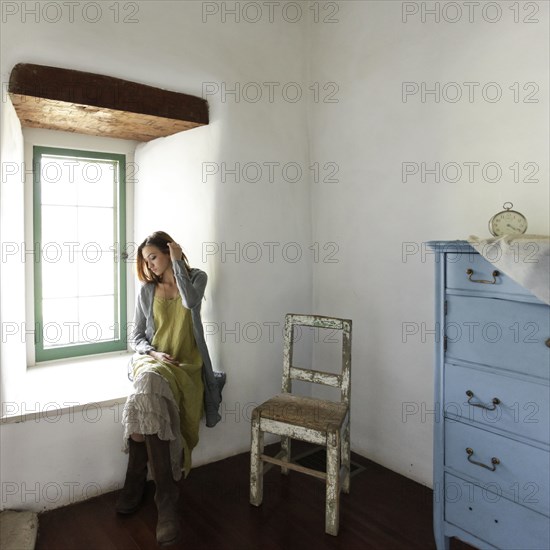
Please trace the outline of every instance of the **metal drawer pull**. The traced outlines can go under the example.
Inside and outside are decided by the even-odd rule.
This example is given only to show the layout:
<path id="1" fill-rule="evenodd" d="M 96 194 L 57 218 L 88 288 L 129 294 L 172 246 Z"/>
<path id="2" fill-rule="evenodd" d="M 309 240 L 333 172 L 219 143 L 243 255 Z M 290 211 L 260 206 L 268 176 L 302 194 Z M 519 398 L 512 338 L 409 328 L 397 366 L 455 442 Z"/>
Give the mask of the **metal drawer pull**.
<path id="1" fill-rule="evenodd" d="M 471 282 L 485 284 L 494 284 L 498 281 L 496 279 L 499 275 L 500 277 L 500 271 L 496 270 L 492 272 L 493 280 L 491 281 L 487 280 L 477 279 L 476 280 L 472 279 L 472 275 L 474 274 L 474 270 L 470 268 L 465 272 L 468 274 L 468 278 Z"/>
<path id="2" fill-rule="evenodd" d="M 492 466 L 489 466 L 481 462 L 476 461 L 471 458 L 474 453 L 473 449 L 471 448 L 466 448 L 466 451 L 468 455 L 467 459 L 471 463 L 487 469 L 491 471 L 495 471 L 496 469 L 496 465 L 500 464 L 500 460 L 498 458 L 494 457 L 491 458 L 491 462 Z"/>
<path id="3" fill-rule="evenodd" d="M 474 396 L 474 393 L 470 390 L 466 390 L 466 394 L 468 397 L 468 404 L 475 407 L 478 407 L 491 411 L 495 410 L 497 405 L 501 403 L 500 399 L 496 397 L 492 399 L 492 406 L 489 406 L 485 404 L 481 403 L 472 403 L 471 400 Z"/>

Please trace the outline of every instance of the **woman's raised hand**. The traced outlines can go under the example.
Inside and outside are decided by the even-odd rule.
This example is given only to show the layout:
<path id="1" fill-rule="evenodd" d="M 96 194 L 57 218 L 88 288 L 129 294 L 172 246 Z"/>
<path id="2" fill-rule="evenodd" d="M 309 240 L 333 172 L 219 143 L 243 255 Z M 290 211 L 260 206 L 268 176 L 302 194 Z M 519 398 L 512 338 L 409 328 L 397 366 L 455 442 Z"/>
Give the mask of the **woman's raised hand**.
<path id="1" fill-rule="evenodd" d="M 180 260 L 182 259 L 182 249 L 180 245 L 174 242 L 168 242 L 167 244 L 169 248 L 170 252 L 171 261 Z"/>

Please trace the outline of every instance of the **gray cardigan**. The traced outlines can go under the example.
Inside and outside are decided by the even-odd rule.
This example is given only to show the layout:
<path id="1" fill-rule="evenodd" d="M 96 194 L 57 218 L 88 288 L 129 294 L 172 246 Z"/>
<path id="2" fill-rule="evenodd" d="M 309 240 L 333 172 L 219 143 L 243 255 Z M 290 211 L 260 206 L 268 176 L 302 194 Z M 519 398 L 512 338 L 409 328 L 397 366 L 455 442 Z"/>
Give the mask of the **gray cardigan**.
<path id="1" fill-rule="evenodd" d="M 219 412 L 222 397 L 221 392 L 226 380 L 226 373 L 214 372 L 205 340 L 200 311 L 207 280 L 206 273 L 196 268 L 192 268 L 189 276 L 182 260 L 177 260 L 172 262 L 175 279 L 184 307 L 191 310 L 193 329 L 196 342 L 203 360 L 202 376 L 204 385 L 204 408 L 207 427 L 214 427 L 221 419 Z M 137 299 L 134 322 L 135 324 L 131 339 L 131 346 L 137 353 L 144 354 L 155 349 L 151 344 L 155 331 L 153 315 L 153 300 L 155 289 L 155 283 L 146 283 L 141 288 Z"/>

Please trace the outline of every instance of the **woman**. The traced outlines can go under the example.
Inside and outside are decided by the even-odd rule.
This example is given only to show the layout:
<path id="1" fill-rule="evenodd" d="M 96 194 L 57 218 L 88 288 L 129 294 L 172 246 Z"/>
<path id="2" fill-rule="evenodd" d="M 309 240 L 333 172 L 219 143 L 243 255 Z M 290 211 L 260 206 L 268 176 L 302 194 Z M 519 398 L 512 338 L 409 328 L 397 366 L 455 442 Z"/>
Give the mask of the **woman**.
<path id="1" fill-rule="evenodd" d="M 204 336 L 200 311 L 208 276 L 203 271 L 190 267 L 181 247 L 167 234 L 159 231 L 152 234 L 139 245 L 137 260 L 137 276 L 143 283 L 137 299 L 132 345 L 135 352 L 132 363 L 134 391 L 128 398 L 123 411 L 124 450 L 130 453 L 125 484 L 116 506 L 117 513 L 126 514 L 134 512 L 140 505 L 145 487 L 148 461 L 156 485 L 155 500 L 158 512 L 157 537 L 158 544 L 172 544 L 180 538 L 180 531 L 176 508 L 178 493 L 176 482 L 181 478 L 183 468 L 186 477 L 191 467 L 191 452 L 198 442 L 200 420 L 204 412 L 207 427 L 214 427 L 221 418 L 218 411 L 221 401 L 221 390 L 225 382 L 225 374 L 213 372 Z"/>

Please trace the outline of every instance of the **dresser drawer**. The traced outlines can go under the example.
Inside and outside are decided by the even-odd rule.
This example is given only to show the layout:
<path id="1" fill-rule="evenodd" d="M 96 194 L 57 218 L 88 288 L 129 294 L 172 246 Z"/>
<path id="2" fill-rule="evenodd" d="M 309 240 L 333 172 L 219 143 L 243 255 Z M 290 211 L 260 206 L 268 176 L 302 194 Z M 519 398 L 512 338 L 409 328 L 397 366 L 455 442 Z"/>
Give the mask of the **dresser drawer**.
<path id="1" fill-rule="evenodd" d="M 518 379 L 507 376 L 461 366 L 445 364 L 444 414 L 451 419 L 461 418 L 548 444 L 550 440 L 550 411 L 549 402 L 550 386 Z M 496 397 L 498 404 L 492 402 Z"/>
<path id="2" fill-rule="evenodd" d="M 510 295 L 534 297 L 532 293 L 524 287 L 517 283 L 480 255 L 472 252 L 472 254 L 446 254 L 446 285 L 447 289 L 465 291 L 469 293 L 488 293 L 498 295 L 506 294 Z M 480 281 L 494 281 L 494 284 L 481 283 Z M 499 275 L 493 276 L 494 271 L 498 271 Z"/>
<path id="3" fill-rule="evenodd" d="M 547 550 L 550 546 L 550 525 L 548 517 L 484 490 L 480 487 L 450 474 L 445 474 L 445 520 L 461 528 L 482 540 L 499 548 L 513 550 Z"/>
<path id="4" fill-rule="evenodd" d="M 457 421 L 445 420 L 445 465 L 478 481 L 486 490 L 545 514 L 550 512 L 549 486 L 550 469 L 550 456 L 548 452 Z M 498 459 L 499 463 L 492 464 L 492 458 Z"/>
<path id="5" fill-rule="evenodd" d="M 550 379 L 550 349 L 546 343 L 550 336 L 550 309 L 547 305 L 468 296 L 453 296 L 447 295 L 447 314 L 445 320 L 445 335 L 447 339 L 447 359 L 452 358 L 495 367 L 501 369 L 517 372 L 546 379 Z"/>

